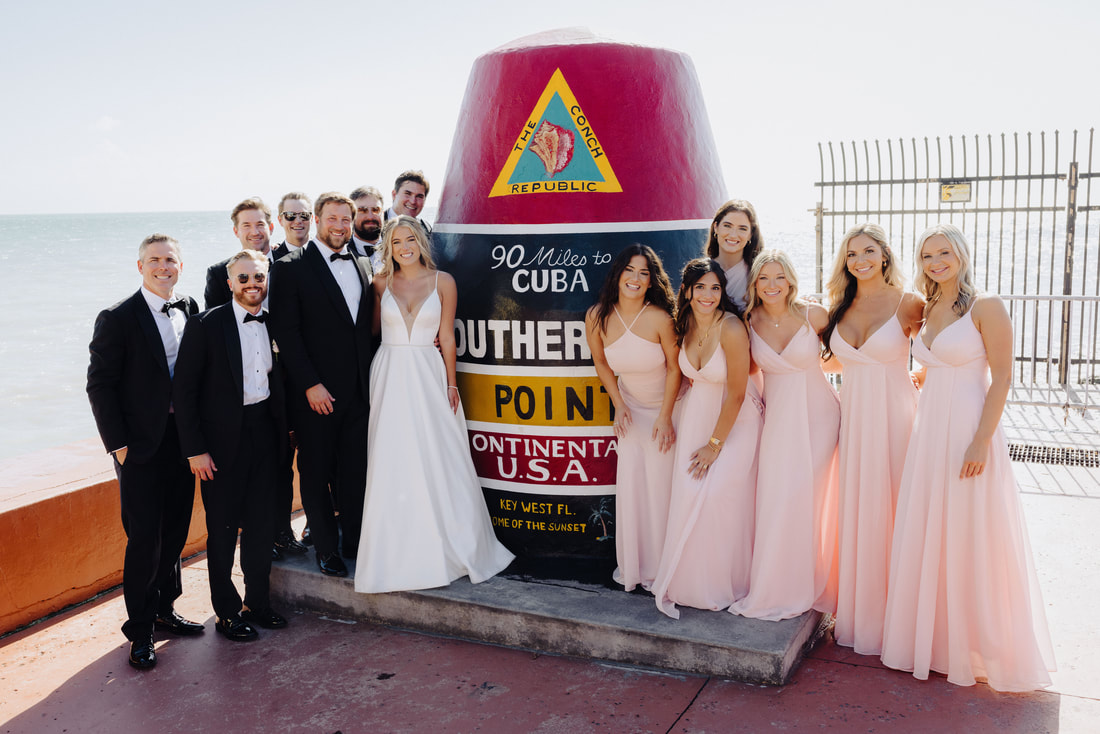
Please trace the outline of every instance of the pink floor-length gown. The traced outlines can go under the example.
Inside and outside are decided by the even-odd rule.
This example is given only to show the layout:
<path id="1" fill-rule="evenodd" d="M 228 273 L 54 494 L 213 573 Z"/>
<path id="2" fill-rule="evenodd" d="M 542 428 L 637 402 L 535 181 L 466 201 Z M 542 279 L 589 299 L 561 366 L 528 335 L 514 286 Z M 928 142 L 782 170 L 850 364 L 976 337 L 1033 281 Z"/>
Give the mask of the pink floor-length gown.
<path id="1" fill-rule="evenodd" d="M 813 608 L 829 613 L 835 612 L 836 578 L 835 569 L 837 474 L 836 450 L 840 418 L 839 398 L 822 371 L 819 336 L 805 324 L 778 354 L 749 326 L 752 354 L 764 377 L 765 418 L 760 443 L 757 485 L 755 537 L 749 594 L 729 607 L 731 612 L 745 616 L 775 621 L 797 616 Z"/>
<path id="2" fill-rule="evenodd" d="M 1054 660 L 1017 487 L 1001 426 L 994 433 L 983 474 L 960 480 L 963 457 L 976 431 L 990 382 L 988 364 L 982 337 L 969 313 L 940 332 L 929 349 L 920 338 L 914 340 L 914 357 L 928 369 L 903 470 L 894 530 L 884 631 L 882 661 L 890 667 L 910 671 L 919 679 L 927 679 L 930 669 L 946 674 L 951 683 L 970 686 L 980 677 L 998 691 L 1028 691 L 1050 686 Z"/>
<path id="3" fill-rule="evenodd" d="M 875 331 L 858 350 L 849 344 L 836 328 L 831 339 L 832 352 L 843 365 L 839 451 L 838 557 L 839 561 L 838 598 L 834 634 L 837 643 L 866 655 L 881 655 L 883 630 L 894 519 L 903 466 L 915 414 L 918 393 L 910 378 L 908 364 L 910 342 L 895 314 Z"/>
<path id="4" fill-rule="evenodd" d="M 618 389 L 632 416 L 632 423 L 617 445 L 616 506 L 616 553 L 618 565 L 613 578 L 629 591 L 639 584 L 650 590 L 657 571 L 666 531 L 675 447 L 662 454 L 652 436 L 652 430 L 663 403 L 667 371 L 665 354 L 660 344 L 638 337 L 624 321 L 625 333 L 604 349 L 608 364 L 618 375 Z M 616 308 L 615 315 L 623 320 Z"/>
<path id="5" fill-rule="evenodd" d="M 736 420 L 717 458 L 700 481 L 688 474 L 691 454 L 707 443 L 715 427 L 726 392 L 727 366 L 721 345 L 698 371 L 687 360 L 685 349 L 680 352 L 679 363 L 683 374 L 694 382 L 685 395 L 678 425 L 668 527 L 659 569 L 652 589 L 658 609 L 674 618 L 680 618 L 675 604 L 710 610 L 724 609 L 747 592 L 752 555 L 757 452 L 762 418 L 759 395 L 750 380 Z"/>

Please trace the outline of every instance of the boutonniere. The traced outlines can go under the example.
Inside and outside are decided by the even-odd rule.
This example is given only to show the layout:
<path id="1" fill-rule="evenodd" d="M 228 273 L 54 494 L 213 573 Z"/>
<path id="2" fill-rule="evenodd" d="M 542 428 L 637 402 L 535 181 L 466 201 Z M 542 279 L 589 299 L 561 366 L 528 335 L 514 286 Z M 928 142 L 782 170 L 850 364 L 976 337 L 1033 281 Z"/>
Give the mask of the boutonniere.
<path id="1" fill-rule="evenodd" d="M 272 338 L 271 344 L 271 348 L 273 355 L 273 357 L 277 360 L 279 356 L 279 349 L 276 341 Z"/>

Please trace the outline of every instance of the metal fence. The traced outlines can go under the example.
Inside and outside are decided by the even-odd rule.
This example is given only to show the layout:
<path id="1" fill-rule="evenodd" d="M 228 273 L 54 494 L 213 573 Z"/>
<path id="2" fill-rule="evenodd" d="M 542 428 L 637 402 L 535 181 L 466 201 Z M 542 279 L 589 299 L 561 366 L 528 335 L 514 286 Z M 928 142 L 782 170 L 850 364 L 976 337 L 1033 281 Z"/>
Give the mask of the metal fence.
<path id="1" fill-rule="evenodd" d="M 1091 201 L 1092 183 L 1100 171 L 1093 169 L 1094 129 L 1085 138 L 1074 131 L 1068 145 L 1058 131 L 1048 133 L 899 139 L 819 144 L 820 199 L 815 210 L 817 239 L 816 286 L 820 292 L 832 266 L 837 247 L 850 225 L 871 220 L 883 225 L 906 273 L 911 274 L 916 239 L 925 228 L 938 222 L 951 222 L 962 228 L 972 243 L 978 288 L 1005 296 L 1014 325 L 1014 389 L 1009 402 L 1095 410 L 1100 379 L 1097 318 L 1100 301 L 1100 222 L 1091 222 L 1091 213 L 1100 211 Z"/>

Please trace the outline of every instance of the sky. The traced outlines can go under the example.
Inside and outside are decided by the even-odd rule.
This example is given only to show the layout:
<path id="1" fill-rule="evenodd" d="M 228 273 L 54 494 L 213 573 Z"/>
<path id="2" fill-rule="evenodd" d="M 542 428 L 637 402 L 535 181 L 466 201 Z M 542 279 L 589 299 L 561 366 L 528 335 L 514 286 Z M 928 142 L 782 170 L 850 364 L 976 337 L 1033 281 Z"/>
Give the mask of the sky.
<path id="1" fill-rule="evenodd" d="M 432 181 L 442 182 L 467 78 L 476 57 L 522 36 L 577 25 L 614 40 L 687 52 L 696 67 L 729 194 L 754 201 L 763 221 L 806 221 L 817 197 L 818 142 L 934 136 L 1087 130 L 1100 121 L 1100 93 L 1092 89 L 1100 24 L 1100 2 L 970 2 L 709 2 L 657 0 L 526 3 L 468 0 L 393 4 L 337 0 L 317 4 L 277 1 L 154 3 L 107 0 L 103 3 L 24 2 L 0 27 L 0 214 L 218 210 L 254 194 L 274 202 L 286 191 L 320 192 L 373 184 L 388 194 L 398 171 L 421 167 Z"/>

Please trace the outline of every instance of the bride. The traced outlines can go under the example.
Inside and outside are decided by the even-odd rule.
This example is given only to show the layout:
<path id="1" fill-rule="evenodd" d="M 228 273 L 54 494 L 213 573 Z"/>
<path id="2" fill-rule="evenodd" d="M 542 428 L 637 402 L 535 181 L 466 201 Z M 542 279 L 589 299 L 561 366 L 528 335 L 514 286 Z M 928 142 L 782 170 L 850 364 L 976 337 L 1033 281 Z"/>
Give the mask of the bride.
<path id="1" fill-rule="evenodd" d="M 455 281 L 449 274 L 436 270 L 426 234 L 417 220 L 403 215 L 389 219 L 382 233 L 383 270 L 374 278 L 375 331 L 381 330 L 382 342 L 371 366 L 367 473 L 363 523 L 355 573 L 355 591 L 372 593 L 440 587 L 468 574 L 472 583 L 484 581 L 507 567 L 514 557 L 495 537 L 469 452 L 465 420 L 456 383 L 456 356 L 453 326 L 457 296 Z M 433 344 L 438 334 L 439 350 Z"/>

